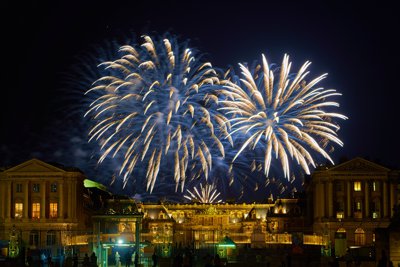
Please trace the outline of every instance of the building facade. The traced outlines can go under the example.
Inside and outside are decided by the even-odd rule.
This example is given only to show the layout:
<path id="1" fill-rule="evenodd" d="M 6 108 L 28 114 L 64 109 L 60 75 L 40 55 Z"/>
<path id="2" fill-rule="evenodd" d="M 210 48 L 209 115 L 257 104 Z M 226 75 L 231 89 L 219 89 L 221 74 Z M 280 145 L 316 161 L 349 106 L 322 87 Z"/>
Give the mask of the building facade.
<path id="1" fill-rule="evenodd" d="M 2 253 L 12 257 L 18 257 L 22 253 L 31 253 L 33 257 L 39 257 L 41 253 L 46 256 L 51 255 L 54 259 L 61 255 L 71 246 L 79 244 L 79 235 L 91 230 L 90 213 L 85 207 L 84 187 L 83 182 L 85 178 L 84 174 L 76 169 L 68 169 L 43 162 L 37 159 L 33 159 L 16 166 L 0 172 L 0 240 L 9 240 L 9 247 L 2 249 Z"/>
<path id="2" fill-rule="evenodd" d="M 312 175 L 311 184 L 307 193 L 313 200 L 313 231 L 318 234 L 326 236 L 335 252 L 336 256 L 341 256 L 345 255 L 349 248 L 375 247 L 379 241 L 376 234 L 379 229 L 384 229 L 388 227 L 394 215 L 394 207 L 399 204 L 399 171 L 392 170 L 362 158 L 355 158 L 338 165 L 330 167 L 320 167 L 316 169 Z"/>

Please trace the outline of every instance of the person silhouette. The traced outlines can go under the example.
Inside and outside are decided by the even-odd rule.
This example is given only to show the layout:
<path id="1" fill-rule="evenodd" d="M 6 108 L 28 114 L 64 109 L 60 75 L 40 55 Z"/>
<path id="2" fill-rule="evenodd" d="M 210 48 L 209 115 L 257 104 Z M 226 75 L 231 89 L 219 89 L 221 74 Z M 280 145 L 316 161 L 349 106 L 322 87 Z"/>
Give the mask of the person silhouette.
<path id="1" fill-rule="evenodd" d="M 387 267 L 388 259 L 386 255 L 386 254 L 385 250 L 382 250 L 382 255 L 379 261 L 378 262 L 378 267 Z"/>
<path id="2" fill-rule="evenodd" d="M 158 263 L 158 257 L 155 251 L 154 251 L 152 256 L 153 266 L 154 267 L 156 267 Z"/>
<path id="3" fill-rule="evenodd" d="M 91 266 L 97 266 L 97 255 L 96 257 L 95 252 L 92 252 L 91 256 L 90 257 Z"/>
<path id="4" fill-rule="evenodd" d="M 118 267 L 120 266 L 120 255 L 118 251 L 116 251 L 115 256 L 115 266 Z"/>
<path id="5" fill-rule="evenodd" d="M 83 266 L 87 267 L 90 266 L 90 261 L 89 257 L 87 253 L 86 252 L 84 258 L 83 262 Z"/>

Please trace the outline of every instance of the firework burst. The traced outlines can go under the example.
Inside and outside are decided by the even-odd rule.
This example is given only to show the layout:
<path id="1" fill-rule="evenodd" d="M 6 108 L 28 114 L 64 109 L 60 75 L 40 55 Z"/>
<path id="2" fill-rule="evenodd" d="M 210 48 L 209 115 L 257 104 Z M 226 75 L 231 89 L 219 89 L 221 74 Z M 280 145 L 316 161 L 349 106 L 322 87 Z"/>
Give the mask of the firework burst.
<path id="1" fill-rule="evenodd" d="M 309 175 L 309 165 L 316 167 L 312 155 L 313 151 L 332 162 L 331 158 L 324 149 L 330 141 L 342 146 L 343 144 L 336 134 L 340 127 L 333 122 L 334 118 L 348 119 L 343 115 L 326 111 L 332 107 L 339 107 L 338 103 L 326 100 L 332 97 L 341 95 L 333 89 L 326 89 L 315 86 L 328 75 L 324 74 L 308 82 L 304 79 L 310 73 L 307 69 L 311 63 L 307 61 L 295 75 L 290 73 L 291 65 L 288 55 L 284 56 L 281 68 L 270 69 L 265 56 L 262 54 L 262 62 L 253 69 L 239 63 L 241 73 L 240 77 L 233 75 L 225 81 L 227 99 L 220 102 L 225 106 L 219 109 L 225 111 L 233 130 L 228 134 L 243 144 L 234 156 L 233 161 L 247 148 L 255 150 L 262 149 L 264 156 L 264 174 L 268 175 L 273 158 L 279 159 L 285 177 L 289 179 L 290 175 L 289 161 L 293 158 L 300 166 Z"/>
<path id="2" fill-rule="evenodd" d="M 202 62 L 194 51 L 187 47 L 187 43 L 179 44 L 175 38 L 153 39 L 148 36 L 143 36 L 144 42 L 140 45 L 131 46 L 127 45 L 120 47 L 121 57 L 113 61 L 104 62 L 98 66 L 104 69 L 105 74 L 93 83 L 92 87 L 85 93 L 93 100 L 85 116 L 90 115 L 94 124 L 89 133 L 90 141 L 97 141 L 100 146 L 101 155 L 98 162 L 100 164 L 108 157 L 122 157 L 119 175 L 123 176 L 124 186 L 132 174 L 136 165 L 146 169 L 146 189 L 152 192 L 158 173 L 171 171 L 177 188 L 180 183 L 182 192 L 188 175 L 193 179 L 203 177 L 207 178 L 212 167 L 214 156 L 224 157 L 225 153 L 219 135 L 228 133 L 226 118 L 217 113 L 216 106 L 218 99 L 215 93 L 220 86 L 216 72 L 208 62 Z"/>
<path id="3" fill-rule="evenodd" d="M 223 200 L 218 199 L 218 198 L 220 194 L 214 184 L 207 184 L 203 187 L 204 186 L 200 183 L 199 191 L 196 187 L 193 187 L 193 192 L 187 189 L 187 195 L 184 195 L 184 199 L 185 198 L 193 202 L 206 203 L 204 204 L 213 203 L 219 203 Z"/>

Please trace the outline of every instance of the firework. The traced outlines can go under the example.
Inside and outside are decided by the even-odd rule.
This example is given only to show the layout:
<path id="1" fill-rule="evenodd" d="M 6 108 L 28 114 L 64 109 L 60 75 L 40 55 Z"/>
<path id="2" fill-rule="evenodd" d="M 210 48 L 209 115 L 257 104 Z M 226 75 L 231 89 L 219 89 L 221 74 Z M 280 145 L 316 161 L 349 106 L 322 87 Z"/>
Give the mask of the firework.
<path id="1" fill-rule="evenodd" d="M 209 63 L 200 61 L 196 52 L 187 47 L 187 43 L 179 44 L 176 38 L 153 39 L 148 36 L 143 36 L 144 41 L 141 45 L 125 46 L 120 47 L 121 57 L 115 60 L 102 63 L 98 66 L 104 69 L 105 74 L 93 83 L 92 87 L 85 93 L 93 100 L 85 116 L 90 115 L 94 124 L 89 133 L 90 141 L 97 141 L 100 146 L 101 155 L 98 162 L 100 164 L 108 157 L 122 157 L 119 171 L 125 186 L 135 167 L 140 165 L 140 169 L 145 168 L 146 186 L 147 190 L 152 191 L 157 177 L 161 171 L 165 172 L 172 171 L 177 190 L 180 183 L 182 192 L 187 174 L 193 179 L 201 176 L 207 178 L 211 169 L 214 156 L 224 157 L 224 148 L 220 140 L 220 133 L 227 133 L 226 119 L 218 113 L 215 106 L 219 100 L 215 94 L 220 85 L 216 72 Z"/>
<path id="2" fill-rule="evenodd" d="M 253 68 L 240 64 L 241 75 L 239 77 L 233 74 L 225 82 L 227 99 L 220 102 L 225 106 L 219 109 L 225 111 L 233 130 L 228 135 L 241 142 L 241 146 L 234 157 L 233 162 L 247 148 L 255 150 L 261 149 L 264 155 L 263 159 L 264 173 L 268 175 L 273 157 L 279 160 L 285 177 L 290 178 L 289 159 L 294 159 L 308 175 L 310 164 L 315 167 L 312 152 L 316 152 L 332 162 L 331 158 L 324 149 L 330 141 L 342 146 L 343 144 L 336 134 L 340 127 L 333 122 L 334 118 L 347 119 L 344 115 L 327 111 L 330 107 L 339 107 L 338 103 L 326 100 L 332 97 L 341 95 L 333 89 L 326 89 L 315 86 L 328 75 L 324 74 L 308 82 L 304 79 L 309 73 L 307 69 L 311 63 L 307 61 L 296 74 L 290 74 L 291 64 L 287 55 L 283 57 L 282 67 L 270 69 L 265 56 L 262 54 L 262 62 Z"/>
<path id="3" fill-rule="evenodd" d="M 220 194 L 214 184 L 206 184 L 203 188 L 203 186 L 200 182 L 200 187 L 199 191 L 196 187 L 193 187 L 193 192 L 187 189 L 187 195 L 184 195 L 184 199 L 185 198 L 193 202 L 206 203 L 204 204 L 211 203 L 219 203 L 223 200 L 218 199 L 218 198 Z"/>

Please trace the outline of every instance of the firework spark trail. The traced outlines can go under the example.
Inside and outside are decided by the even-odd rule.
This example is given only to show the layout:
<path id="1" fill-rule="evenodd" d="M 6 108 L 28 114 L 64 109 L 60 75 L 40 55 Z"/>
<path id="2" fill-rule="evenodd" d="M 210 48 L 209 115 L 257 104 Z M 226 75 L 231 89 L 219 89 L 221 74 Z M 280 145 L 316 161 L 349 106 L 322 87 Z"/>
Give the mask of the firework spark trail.
<path id="1" fill-rule="evenodd" d="M 311 63 L 307 62 L 301 67 L 297 74 L 290 74 L 291 65 L 288 55 L 284 56 L 281 68 L 270 69 L 266 58 L 262 54 L 262 63 L 251 69 L 240 63 L 241 77 L 231 74 L 229 79 L 223 81 L 227 89 L 225 92 L 227 99 L 219 102 L 224 106 L 218 110 L 223 110 L 228 117 L 232 130 L 228 135 L 243 143 L 233 159 L 233 163 L 246 148 L 256 149 L 262 147 L 264 151 L 264 174 L 268 175 L 273 157 L 280 161 L 285 177 L 289 179 L 290 175 L 289 161 L 294 158 L 305 172 L 309 175 L 309 165 L 315 166 L 312 151 L 316 152 L 332 162 L 332 160 L 324 148 L 330 142 L 343 146 L 343 144 L 336 134 L 340 127 L 332 122 L 333 118 L 348 119 L 342 114 L 325 111 L 326 108 L 339 107 L 338 103 L 325 100 L 332 97 L 342 95 L 333 90 L 315 86 L 325 78 L 326 74 L 321 75 L 307 83 L 305 79 L 309 73 L 307 69 Z"/>
<path id="2" fill-rule="evenodd" d="M 187 189 L 187 195 L 184 195 L 184 199 L 185 198 L 193 202 L 205 203 L 219 203 L 223 200 L 218 199 L 218 198 L 220 194 L 217 190 L 217 187 L 213 184 L 207 184 L 203 187 L 202 183 L 200 183 L 200 187 L 199 191 L 196 187 L 193 187 L 193 192 Z"/>
<path id="3" fill-rule="evenodd" d="M 225 153 L 220 134 L 228 134 L 227 121 L 214 107 L 219 100 L 215 94 L 220 86 L 216 72 L 208 62 L 203 63 L 195 57 L 196 53 L 188 48 L 186 44 L 179 45 L 174 38 L 153 41 L 149 36 L 144 36 L 144 43 L 139 46 L 124 45 L 119 49 L 123 56 L 115 60 L 102 63 L 98 67 L 103 67 L 107 74 L 95 81 L 86 94 L 94 99 L 85 115 L 90 115 L 94 124 L 89 134 L 89 141 L 98 141 L 102 155 L 98 161 L 100 165 L 107 157 L 124 156 L 118 175 L 123 175 L 124 186 L 132 174 L 136 166 L 146 167 L 146 189 L 152 191 L 160 170 L 172 170 L 177 191 L 179 183 L 183 192 L 187 172 L 192 174 L 191 180 L 203 175 L 207 180 L 215 153 L 224 158 Z"/>

